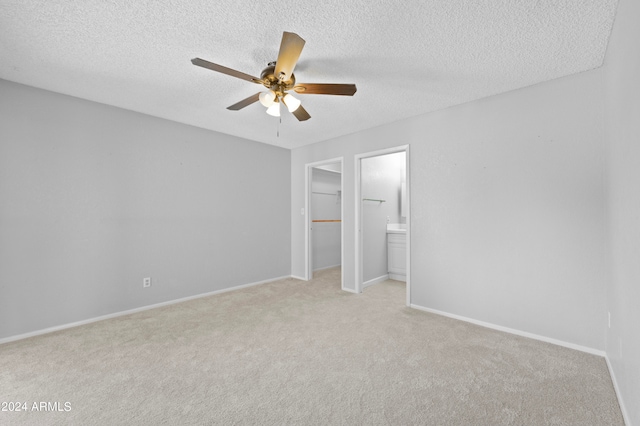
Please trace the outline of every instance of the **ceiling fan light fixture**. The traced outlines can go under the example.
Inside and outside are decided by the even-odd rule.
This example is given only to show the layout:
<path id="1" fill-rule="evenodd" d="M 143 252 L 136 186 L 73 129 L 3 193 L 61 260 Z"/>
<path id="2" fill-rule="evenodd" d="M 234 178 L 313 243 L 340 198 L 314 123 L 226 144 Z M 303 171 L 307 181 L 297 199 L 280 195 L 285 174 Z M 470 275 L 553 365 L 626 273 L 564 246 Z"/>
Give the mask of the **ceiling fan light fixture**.
<path id="1" fill-rule="evenodd" d="M 271 107 L 274 103 L 276 96 L 275 92 L 271 90 L 267 91 L 269 92 L 263 92 L 259 94 L 259 100 L 262 105 L 266 107 Z"/>
<path id="2" fill-rule="evenodd" d="M 280 117 L 280 106 L 279 102 L 275 101 L 272 105 L 268 107 L 266 111 L 267 113 L 268 114 L 275 117 Z"/>
<path id="3" fill-rule="evenodd" d="M 295 111 L 300 107 L 301 103 L 302 102 L 298 99 L 289 94 L 286 94 L 282 99 L 284 103 L 287 107 L 289 111 L 289 112 L 293 113 Z"/>

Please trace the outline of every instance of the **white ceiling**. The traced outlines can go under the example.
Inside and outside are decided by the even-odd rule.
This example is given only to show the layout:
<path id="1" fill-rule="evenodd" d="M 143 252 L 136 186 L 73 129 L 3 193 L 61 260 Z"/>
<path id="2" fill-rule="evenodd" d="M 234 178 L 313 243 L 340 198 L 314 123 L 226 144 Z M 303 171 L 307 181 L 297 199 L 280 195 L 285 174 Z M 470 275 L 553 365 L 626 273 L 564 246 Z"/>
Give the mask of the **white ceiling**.
<path id="1" fill-rule="evenodd" d="M 267 2 L 243 0 L 0 0 L 0 78 L 282 147 L 293 148 L 598 67 L 602 64 L 618 0 L 416 0 L 410 1 L 356 0 L 283 0 Z M 236 112 L 225 108 L 259 91 L 261 86 L 192 65 L 190 60 L 196 56 L 258 77 L 268 62 L 276 59 L 283 31 L 295 32 L 307 41 L 295 71 L 298 83 L 355 83 L 359 91 L 353 96 L 298 95 L 312 118 L 302 123 L 286 112 L 281 121 L 266 114 L 259 102 Z"/>

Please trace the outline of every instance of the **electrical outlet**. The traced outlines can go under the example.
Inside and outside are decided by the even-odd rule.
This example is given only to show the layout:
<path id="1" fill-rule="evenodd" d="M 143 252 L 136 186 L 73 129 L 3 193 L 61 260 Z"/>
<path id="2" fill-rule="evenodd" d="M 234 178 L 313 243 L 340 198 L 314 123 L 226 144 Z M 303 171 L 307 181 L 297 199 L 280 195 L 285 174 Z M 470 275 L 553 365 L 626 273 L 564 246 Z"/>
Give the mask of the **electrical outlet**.
<path id="1" fill-rule="evenodd" d="M 143 287 L 146 288 L 151 287 L 151 277 L 147 277 L 143 279 Z"/>

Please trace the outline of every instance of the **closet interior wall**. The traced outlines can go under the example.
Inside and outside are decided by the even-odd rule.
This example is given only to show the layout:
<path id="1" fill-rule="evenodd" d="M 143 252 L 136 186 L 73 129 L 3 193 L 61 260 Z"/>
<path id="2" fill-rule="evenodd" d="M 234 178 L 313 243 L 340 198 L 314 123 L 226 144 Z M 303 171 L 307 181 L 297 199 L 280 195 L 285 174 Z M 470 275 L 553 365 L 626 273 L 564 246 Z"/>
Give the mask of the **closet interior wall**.
<path id="1" fill-rule="evenodd" d="M 339 172 L 313 168 L 312 173 L 311 198 L 312 240 L 312 267 L 314 271 L 342 265 L 341 264 L 341 176 Z"/>

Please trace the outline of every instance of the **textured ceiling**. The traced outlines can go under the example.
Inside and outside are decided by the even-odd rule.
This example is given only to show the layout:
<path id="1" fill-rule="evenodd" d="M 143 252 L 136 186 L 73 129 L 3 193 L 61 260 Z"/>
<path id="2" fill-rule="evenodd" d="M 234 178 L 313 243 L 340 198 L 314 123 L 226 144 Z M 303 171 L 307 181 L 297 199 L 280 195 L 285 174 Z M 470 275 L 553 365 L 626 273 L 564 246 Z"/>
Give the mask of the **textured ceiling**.
<path id="1" fill-rule="evenodd" d="M 615 14 L 617 0 L 444 0 L 402 1 L 362 0 L 309 0 L 266 2 L 249 0 L 0 0 L 0 78 L 287 148 L 301 146 L 601 66 Z M 288 112 L 280 120 L 266 114 L 259 102 L 239 111 L 228 111 L 226 107 L 259 91 L 261 86 L 192 65 L 190 60 L 196 56 L 258 77 L 268 62 L 276 59 L 283 31 L 295 32 L 307 41 L 295 71 L 298 83 L 356 83 L 358 90 L 354 97 L 311 95 L 298 95 L 312 119 L 300 123 Z"/>

